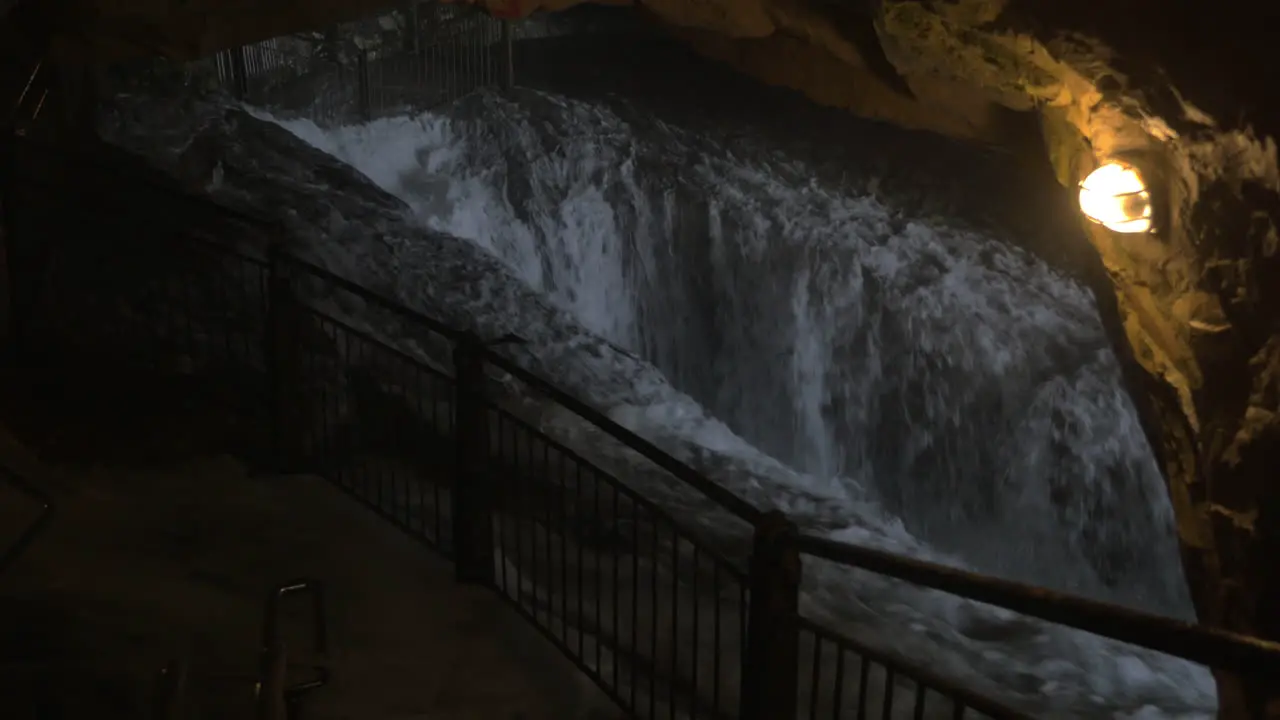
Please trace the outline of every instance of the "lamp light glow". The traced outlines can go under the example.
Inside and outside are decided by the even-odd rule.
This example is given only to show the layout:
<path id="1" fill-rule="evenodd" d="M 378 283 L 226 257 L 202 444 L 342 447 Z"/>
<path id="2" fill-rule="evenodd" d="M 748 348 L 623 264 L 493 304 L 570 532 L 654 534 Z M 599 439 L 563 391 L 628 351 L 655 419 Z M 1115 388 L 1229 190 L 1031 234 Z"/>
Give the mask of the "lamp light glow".
<path id="1" fill-rule="evenodd" d="M 1095 170 L 1080 183 L 1079 202 L 1082 212 L 1091 220 L 1116 232 L 1125 233 L 1137 233 L 1150 232 L 1153 228 L 1153 210 L 1151 196 L 1141 175 L 1137 169 L 1127 164 L 1113 161 L 1105 164 Z"/>

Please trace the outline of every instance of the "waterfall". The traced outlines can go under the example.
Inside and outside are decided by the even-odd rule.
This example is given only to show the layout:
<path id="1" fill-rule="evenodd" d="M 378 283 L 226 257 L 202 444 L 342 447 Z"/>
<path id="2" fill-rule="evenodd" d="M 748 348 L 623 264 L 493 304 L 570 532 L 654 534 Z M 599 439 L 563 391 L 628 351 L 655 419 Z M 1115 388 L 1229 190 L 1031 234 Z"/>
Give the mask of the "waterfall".
<path id="1" fill-rule="evenodd" d="M 661 372 L 598 373 L 566 350 L 552 373 L 643 435 L 697 446 L 730 469 L 747 468 L 761 493 L 811 531 L 1185 618 L 1191 611 L 1177 555 L 1170 506 L 1088 291 L 993 231 L 940 204 L 883 190 L 870 162 L 837 178 L 751 134 L 722 135 L 668 123 L 624 102 L 589 102 L 528 90 L 509 97 L 480 92 L 434 114 L 325 130 L 303 120 L 279 123 L 300 138 L 350 165 L 410 207 L 411 222 L 467 240 L 478 256 L 498 260 L 515 283 L 563 310 L 586 336 L 600 336 Z M 872 577 L 814 563 L 806 568 L 806 603 L 811 614 L 931 657 L 935 669 L 978 674 L 1062 709 L 1055 717 L 1093 716 L 1102 711 L 1212 714 L 1213 688 L 1207 673 L 1179 661 Z M 401 283 L 420 277 L 433 302 L 454 281 L 429 268 L 433 249 L 404 249 Z"/>
<path id="2" fill-rule="evenodd" d="M 888 199 L 812 181 L 802 163 L 758 148 L 752 154 L 654 121 L 645 128 L 605 107 L 540 96 L 524 105 L 482 95 L 440 118 L 394 119 L 325 136 L 336 152 L 414 208 L 423 224 L 481 243 L 525 282 L 573 314 L 585 326 L 653 362 L 669 380 L 759 449 L 814 479 L 880 502 L 916 535 L 989 572 L 1166 612 L 1185 613 L 1186 600 L 1173 541 L 1171 509 L 1089 294 L 1029 255 L 947 218 L 921 215 Z"/>

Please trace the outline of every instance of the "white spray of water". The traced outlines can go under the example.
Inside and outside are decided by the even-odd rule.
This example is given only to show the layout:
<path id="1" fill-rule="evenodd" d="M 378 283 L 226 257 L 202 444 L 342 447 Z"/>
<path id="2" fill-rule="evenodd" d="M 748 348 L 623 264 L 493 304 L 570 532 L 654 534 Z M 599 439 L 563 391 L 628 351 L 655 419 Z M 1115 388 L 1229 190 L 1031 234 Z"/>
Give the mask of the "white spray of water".
<path id="1" fill-rule="evenodd" d="M 743 161 L 733 150 L 655 122 L 640 127 L 602 106 L 545 97 L 521 105 L 482 95 L 440 116 L 395 119 L 326 132 L 307 122 L 282 123 L 301 138 L 349 163 L 412 207 L 420 223 L 471 240 L 504 261 L 518 278 L 573 313 L 584 327 L 646 356 L 736 432 L 702 422 L 693 428 L 681 403 L 613 407 L 614 416 L 649 436 L 688 435 L 711 451 L 755 463 L 761 449 L 805 473 L 772 473 L 777 485 L 800 482 L 819 495 L 842 497 L 848 522 L 829 530 L 834 537 L 937 558 L 907 535 L 887 507 L 912 531 L 973 567 L 1183 614 L 1187 604 L 1172 544 L 1169 509 L 1087 294 L 1027 258 L 942 220 L 910 216 L 888 202 L 809 181 L 802 165 L 762 149 Z M 1063 717 L 1108 709 L 1150 716 L 1210 712 L 1214 702 L 1208 674 L 1177 661 L 1019 619 L 984 607 L 858 575 L 855 594 L 848 572 L 814 563 L 806 579 L 810 612 L 869 635 L 920 627 L 965 660 L 950 666 L 998 677 L 1014 691 L 1039 695 Z M 995 642 L 974 639 L 979 628 L 1002 627 Z M 871 615 L 849 607 L 854 593 Z"/>

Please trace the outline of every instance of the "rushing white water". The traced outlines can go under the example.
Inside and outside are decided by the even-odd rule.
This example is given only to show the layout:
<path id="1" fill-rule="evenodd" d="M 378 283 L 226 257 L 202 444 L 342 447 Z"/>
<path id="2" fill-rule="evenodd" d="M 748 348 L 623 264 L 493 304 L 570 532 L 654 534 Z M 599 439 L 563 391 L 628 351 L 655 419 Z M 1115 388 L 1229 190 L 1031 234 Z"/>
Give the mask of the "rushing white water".
<path id="1" fill-rule="evenodd" d="M 802 524 L 848 539 L 1172 614 L 1190 612 L 1172 537 L 1171 512 L 1088 294 L 1038 262 L 978 232 L 866 191 L 814 181 L 803 162 L 748 139 L 722 142 L 602 105 L 527 92 L 516 102 L 482 93 L 438 114 L 326 131 L 304 120 L 280 123 L 306 141 L 348 163 L 411 207 L 418 223 L 467 239 L 502 260 L 517 278 L 571 313 L 583 327 L 643 356 L 733 431 L 692 416 L 683 402 L 614 402 L 613 416 L 651 438 L 682 436 L 731 462 L 746 463 L 780 492 L 798 486 L 839 506 L 838 522 L 783 505 Z M 1205 717 L 1214 707 L 1212 682 L 1205 671 L 1165 657 L 998 613 L 989 608 L 812 563 L 805 578 L 809 612 L 933 660 L 934 668 L 991 679 L 1014 695 L 1033 698 L 1045 717 Z"/>

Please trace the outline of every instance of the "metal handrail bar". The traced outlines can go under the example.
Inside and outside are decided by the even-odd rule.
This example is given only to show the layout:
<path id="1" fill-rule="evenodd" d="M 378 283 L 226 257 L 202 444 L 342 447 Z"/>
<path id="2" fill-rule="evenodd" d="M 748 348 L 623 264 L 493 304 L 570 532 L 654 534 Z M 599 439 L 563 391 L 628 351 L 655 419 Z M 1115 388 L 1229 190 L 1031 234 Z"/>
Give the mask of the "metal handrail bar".
<path id="1" fill-rule="evenodd" d="M 846 566 L 872 572 L 1051 622 L 1222 669 L 1244 674 L 1280 673 L 1280 643 L 1198 625 L 1047 589 L 984 575 L 874 549 L 802 534 L 796 540 L 800 552 Z"/>
<path id="2" fill-rule="evenodd" d="M 490 363 L 515 377 L 605 432 L 739 518 L 754 524 L 762 514 L 758 508 L 664 451 L 594 408 L 540 377 L 486 347 L 483 352 Z"/>
<path id="3" fill-rule="evenodd" d="M 1280 672 L 1280 644 L 1053 591 L 817 537 L 801 535 L 796 539 L 800 552 L 854 568 L 866 570 L 1077 629 L 1242 674 Z M 586 420 L 739 518 L 755 524 L 763 513 L 756 507 L 587 404 L 481 343 L 485 360 L 522 381 Z M 286 262 L 386 310 L 422 325 L 452 340 L 472 336 L 468 332 L 454 328 L 314 264 L 291 256 L 284 256 Z M 217 208 L 262 228 L 279 228 L 278 224 L 214 203 Z M 141 179 L 154 188 L 204 202 L 212 202 L 172 189 L 148 177 Z"/>

